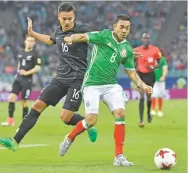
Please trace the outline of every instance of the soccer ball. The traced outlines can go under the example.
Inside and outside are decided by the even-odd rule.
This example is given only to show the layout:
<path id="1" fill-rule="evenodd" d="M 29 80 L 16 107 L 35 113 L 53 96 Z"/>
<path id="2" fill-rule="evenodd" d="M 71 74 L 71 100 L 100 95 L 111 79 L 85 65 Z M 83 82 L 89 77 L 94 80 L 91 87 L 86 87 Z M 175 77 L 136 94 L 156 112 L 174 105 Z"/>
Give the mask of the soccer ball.
<path id="1" fill-rule="evenodd" d="M 155 155 L 154 157 L 154 161 L 157 167 L 158 168 L 166 170 L 168 170 L 175 166 L 177 162 L 177 160 L 175 152 L 168 148 L 163 148 L 159 150 L 158 150 Z"/>

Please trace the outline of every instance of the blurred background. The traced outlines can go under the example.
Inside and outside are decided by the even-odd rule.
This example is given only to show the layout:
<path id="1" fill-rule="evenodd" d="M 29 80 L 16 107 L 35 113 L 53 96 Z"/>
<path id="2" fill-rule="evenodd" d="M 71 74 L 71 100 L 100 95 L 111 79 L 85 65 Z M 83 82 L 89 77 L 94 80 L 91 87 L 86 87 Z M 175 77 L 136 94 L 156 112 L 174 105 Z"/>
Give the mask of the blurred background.
<path id="1" fill-rule="evenodd" d="M 176 1 L 158 1 L 152 2 L 148 1 L 114 2 L 101 2 L 72 2 L 77 11 L 77 15 L 76 19 L 78 23 L 84 23 L 89 25 L 94 30 L 102 30 L 106 28 L 112 28 L 112 24 L 118 14 L 125 13 L 129 14 L 132 20 L 132 25 L 131 32 L 128 38 L 133 47 L 139 46 L 141 43 L 141 36 L 144 32 L 148 32 L 151 36 L 152 43 L 162 49 L 162 51 L 168 62 L 169 72 L 166 81 L 166 99 L 175 98 L 186 98 L 187 84 L 187 2 Z M 50 2 L 46 1 L 42 2 L 37 1 L 33 2 L 19 2 L 1 1 L 0 4 L 0 101 L 7 101 L 8 97 L 8 93 L 11 89 L 11 85 L 14 79 L 16 72 L 17 64 L 16 55 L 18 50 L 23 47 L 23 43 L 25 35 L 27 32 L 27 25 L 26 16 L 30 17 L 34 23 L 33 29 L 38 32 L 48 34 L 50 35 L 58 24 L 57 15 L 57 9 L 61 2 L 62 1 Z M 57 51 L 56 46 L 47 46 L 44 44 L 37 42 L 36 47 L 42 58 L 42 71 L 34 76 L 34 84 L 33 89 L 34 91 L 31 96 L 31 99 L 35 99 L 38 93 L 55 74 L 58 61 Z M 123 67 L 121 67 L 118 72 L 117 77 L 118 82 L 126 89 L 130 98 L 135 99 L 139 96 L 136 94 L 131 91 L 131 83 L 123 71 Z"/>

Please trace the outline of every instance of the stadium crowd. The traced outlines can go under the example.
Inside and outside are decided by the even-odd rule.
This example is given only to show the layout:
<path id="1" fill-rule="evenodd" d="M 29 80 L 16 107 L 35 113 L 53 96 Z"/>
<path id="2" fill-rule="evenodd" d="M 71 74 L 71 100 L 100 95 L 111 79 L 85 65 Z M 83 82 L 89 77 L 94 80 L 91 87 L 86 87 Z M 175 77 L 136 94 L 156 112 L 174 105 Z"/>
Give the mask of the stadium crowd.
<path id="1" fill-rule="evenodd" d="M 158 34 L 171 9 L 173 2 L 167 1 L 164 2 L 160 1 L 141 1 L 119 2 L 121 1 L 113 2 L 89 2 L 72 2 L 77 10 L 77 21 L 81 23 L 85 23 L 89 25 L 92 30 L 101 30 L 105 28 L 111 28 L 116 14 L 128 12 L 132 19 L 132 27 L 131 32 L 128 38 L 132 44 L 133 48 L 141 44 L 140 40 L 142 32 L 148 32 L 151 36 L 152 44 L 158 39 Z M 58 25 L 57 14 L 57 7 L 62 2 L 52 1 L 36 2 L 30 1 L 26 2 L 11 2 L 13 5 L 17 14 L 17 20 L 19 24 L 14 20 L 13 20 L 9 30 L 5 30 L 0 23 L 0 73 L 1 71 L 0 79 L 8 77 L 10 81 L 12 80 L 9 74 L 16 74 L 16 50 L 22 48 L 25 33 L 27 33 L 27 26 L 26 17 L 29 16 L 34 22 L 34 28 L 37 32 L 51 34 L 56 26 Z M 169 64 L 169 69 L 180 70 L 187 68 L 187 56 L 186 51 L 187 39 L 186 35 L 187 27 L 187 15 L 186 13 L 181 22 L 176 35 L 171 43 L 168 47 L 164 48 L 164 52 Z M 54 73 L 58 60 L 57 51 L 54 45 L 50 47 L 40 43 L 37 43 L 36 47 L 43 59 L 43 69 L 41 73 L 44 83 L 49 80 Z M 23 40 L 18 40 L 16 32 L 18 26 L 21 29 L 23 34 Z M 6 2 L 2 8 L 6 10 Z"/>

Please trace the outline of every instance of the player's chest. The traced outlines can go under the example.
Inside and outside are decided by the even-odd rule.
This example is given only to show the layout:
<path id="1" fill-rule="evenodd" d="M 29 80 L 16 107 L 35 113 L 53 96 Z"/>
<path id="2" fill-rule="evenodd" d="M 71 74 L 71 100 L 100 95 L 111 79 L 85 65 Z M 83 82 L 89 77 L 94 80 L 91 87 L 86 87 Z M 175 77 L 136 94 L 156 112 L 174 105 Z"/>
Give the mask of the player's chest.
<path id="1" fill-rule="evenodd" d="M 127 55 L 131 53 L 131 49 L 130 47 L 125 45 L 125 44 L 109 43 L 107 43 L 107 44 L 109 48 L 108 50 L 110 54 L 114 54 L 112 55 L 116 56 L 116 60 L 123 61 L 121 60 L 126 59 Z"/>
<path id="2" fill-rule="evenodd" d="M 61 54 L 65 53 L 65 54 L 69 52 L 72 53 L 76 51 L 78 51 L 82 50 L 83 46 L 83 43 L 74 43 L 71 45 L 66 44 L 64 40 L 64 38 L 73 35 L 71 34 L 76 34 L 72 32 L 71 32 L 67 34 L 64 34 L 64 33 L 56 35 L 56 44 L 60 53 L 63 53 Z"/>
<path id="3" fill-rule="evenodd" d="M 150 63 L 155 61 L 155 52 L 151 50 L 146 50 L 148 51 L 142 51 L 143 57 L 143 61 L 146 61 Z"/>
<path id="4" fill-rule="evenodd" d="M 33 55 L 31 54 L 26 54 L 22 53 L 24 54 L 18 54 L 18 56 L 17 56 L 19 61 L 22 66 L 25 66 L 27 64 L 32 64 L 34 59 Z"/>

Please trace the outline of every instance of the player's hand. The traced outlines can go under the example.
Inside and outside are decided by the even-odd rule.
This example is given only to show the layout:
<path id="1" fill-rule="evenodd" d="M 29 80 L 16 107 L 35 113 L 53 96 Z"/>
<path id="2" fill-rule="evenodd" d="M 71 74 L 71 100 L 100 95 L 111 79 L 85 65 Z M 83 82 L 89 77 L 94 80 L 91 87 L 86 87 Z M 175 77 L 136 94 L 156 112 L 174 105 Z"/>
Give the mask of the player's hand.
<path id="1" fill-rule="evenodd" d="M 28 26 L 28 34 L 31 35 L 33 30 L 32 24 L 32 20 L 28 17 L 27 16 Z"/>
<path id="2" fill-rule="evenodd" d="M 163 75 L 160 79 L 161 82 L 165 81 L 165 77 Z"/>
<path id="3" fill-rule="evenodd" d="M 66 44 L 71 45 L 72 45 L 72 37 L 68 36 L 70 37 L 64 37 L 64 40 Z"/>
<path id="4" fill-rule="evenodd" d="M 27 76 L 27 71 L 26 71 L 22 69 L 20 71 L 19 69 L 19 74 L 23 76 Z"/>
<path id="5" fill-rule="evenodd" d="M 135 50 L 137 49 L 133 49 L 134 59 L 142 58 L 143 56 L 143 54 L 137 51 Z"/>
<path id="6" fill-rule="evenodd" d="M 147 85 L 144 87 L 145 94 L 146 92 L 149 96 L 150 95 L 152 94 L 152 87 Z"/>

